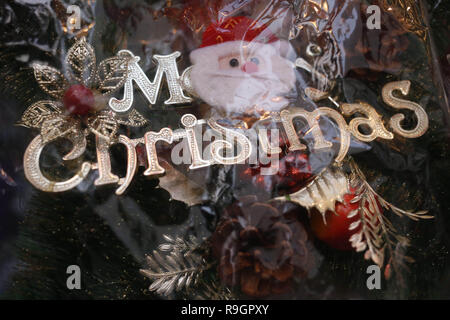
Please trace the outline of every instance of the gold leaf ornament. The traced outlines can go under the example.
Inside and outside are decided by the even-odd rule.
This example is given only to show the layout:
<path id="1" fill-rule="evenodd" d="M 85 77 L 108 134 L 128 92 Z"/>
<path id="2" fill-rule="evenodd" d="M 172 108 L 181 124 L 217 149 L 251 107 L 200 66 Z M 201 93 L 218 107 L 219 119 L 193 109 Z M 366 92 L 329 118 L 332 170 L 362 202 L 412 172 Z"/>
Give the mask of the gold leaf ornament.
<path id="1" fill-rule="evenodd" d="M 51 96 L 58 99 L 62 98 L 65 90 L 68 86 L 68 83 L 63 74 L 56 69 L 52 67 L 38 64 L 33 65 L 34 74 L 35 78 L 39 85 L 42 90 Z"/>
<path id="2" fill-rule="evenodd" d="M 110 111 L 101 111 L 97 116 L 89 118 L 87 124 L 89 130 L 97 136 L 104 139 L 109 143 L 110 143 L 116 134 L 118 130 L 118 123 L 116 117 L 114 113 Z"/>
<path id="3" fill-rule="evenodd" d="M 410 257 L 399 255 L 396 248 L 407 247 L 409 243 L 408 238 L 399 234 L 394 226 L 386 215 L 389 211 L 398 216 L 405 216 L 412 220 L 416 221 L 420 219 L 433 219 L 433 215 L 428 215 L 426 211 L 413 212 L 401 209 L 388 202 L 375 192 L 366 180 L 365 176 L 353 161 L 351 162 L 352 172 L 350 179 L 350 186 L 355 189 L 356 196 L 350 201 L 353 203 L 360 202 L 359 208 L 349 213 L 348 218 L 351 218 L 356 215 L 360 217 L 355 228 L 361 225 L 361 229 L 357 233 L 353 234 L 349 240 L 352 246 L 359 252 L 364 252 L 365 259 L 370 259 L 379 266 L 383 267 L 386 254 L 389 254 L 393 265 L 397 269 L 403 265 L 403 260 L 408 261 Z"/>
<path id="4" fill-rule="evenodd" d="M 125 57 L 116 56 L 116 57 L 107 58 L 100 63 L 97 70 L 96 79 L 96 83 L 98 86 L 98 90 L 103 94 L 108 94 L 113 92 L 117 90 L 122 87 L 127 79 L 128 73 L 128 64 L 129 58 Z"/>
<path id="5" fill-rule="evenodd" d="M 168 235 L 162 235 L 167 242 L 160 245 L 157 250 L 154 250 L 151 255 L 146 255 L 147 268 L 140 270 L 141 274 L 152 280 L 149 290 L 163 296 L 168 296 L 175 291 L 185 290 L 192 286 L 197 285 L 203 272 L 211 267 L 196 250 L 200 245 L 200 240 L 192 236 L 187 239 L 176 237 L 172 237 Z"/>
<path id="6" fill-rule="evenodd" d="M 342 202 L 344 196 L 349 190 L 349 182 L 344 172 L 338 167 L 330 167 L 325 169 L 311 182 L 307 186 L 296 192 L 289 195 L 290 201 L 297 203 L 308 209 L 315 208 L 321 213 L 325 220 L 325 215 L 328 210 L 334 211 L 336 202 Z M 278 200 L 285 200 L 284 196 L 280 197 L 274 199 Z"/>
<path id="7" fill-rule="evenodd" d="M 89 86 L 91 82 L 95 77 L 96 63 L 96 59 L 95 55 L 94 50 L 90 44 L 86 42 L 86 38 L 82 37 L 70 48 L 68 52 L 65 61 L 68 69 L 69 80 L 74 81 Z"/>
<path id="8" fill-rule="evenodd" d="M 75 120 L 69 119 L 62 114 L 53 114 L 45 119 L 42 124 L 41 129 L 41 134 L 43 143 L 46 143 L 67 135 L 75 130 L 79 122 Z"/>
<path id="9" fill-rule="evenodd" d="M 127 115 L 123 116 L 117 118 L 117 122 L 120 124 L 127 126 L 136 127 L 141 127 L 147 124 L 148 122 L 139 112 L 134 109 L 132 109 Z"/>
<path id="10" fill-rule="evenodd" d="M 28 107 L 23 114 L 21 120 L 18 124 L 27 127 L 32 128 L 36 128 L 40 129 L 44 121 L 54 114 L 61 114 L 61 109 L 62 105 L 58 102 L 47 100 L 43 100 L 35 103 Z"/>

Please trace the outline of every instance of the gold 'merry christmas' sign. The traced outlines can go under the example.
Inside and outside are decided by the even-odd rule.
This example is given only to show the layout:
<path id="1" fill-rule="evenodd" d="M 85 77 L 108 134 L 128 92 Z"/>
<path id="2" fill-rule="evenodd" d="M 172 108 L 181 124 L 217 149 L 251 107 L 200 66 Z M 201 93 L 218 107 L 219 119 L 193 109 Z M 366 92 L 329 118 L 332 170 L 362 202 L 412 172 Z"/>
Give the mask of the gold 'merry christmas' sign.
<path id="1" fill-rule="evenodd" d="M 20 123 L 27 127 L 40 129 L 40 134 L 33 139 L 25 151 L 24 160 L 24 169 L 27 179 L 39 190 L 50 192 L 62 192 L 76 187 L 93 169 L 99 172 L 94 185 L 118 184 L 116 194 L 123 194 L 132 181 L 138 166 L 136 147 L 140 144 L 144 145 L 148 161 L 144 176 L 159 176 L 165 172 L 158 160 L 156 143 L 161 141 L 170 144 L 177 140 L 186 139 L 191 160 L 189 169 L 193 170 L 215 164 L 229 165 L 245 163 L 252 152 L 252 144 L 243 132 L 224 126 L 214 119 L 198 120 L 193 114 L 185 114 L 181 119 L 182 128 L 174 132 L 169 128 L 146 132 L 143 137 L 132 139 L 117 132 L 120 126 L 145 126 L 147 121 L 133 106 L 134 88 L 138 87 L 150 104 L 155 104 L 164 78 L 170 95 L 164 104 L 184 104 L 192 102 L 191 96 L 203 98 L 192 83 L 192 72 L 201 72 L 194 69 L 199 62 L 188 68 L 180 76 L 176 61 L 180 53 L 152 56 L 158 67 L 154 78 L 151 82 L 138 64 L 140 58 L 127 50 L 122 50 L 114 57 L 106 59 L 97 66 L 93 48 L 82 37 L 69 50 L 65 60 L 68 71 L 67 76 L 50 66 L 34 65 L 35 78 L 42 89 L 56 100 L 37 101 L 25 111 Z M 280 122 L 289 142 L 289 151 L 306 150 L 307 146 L 301 142 L 303 137 L 298 135 L 294 126 L 294 119 L 301 119 L 306 122 L 314 141 L 313 148 L 317 150 L 332 148 L 332 141 L 327 141 L 319 125 L 320 118 L 325 117 L 334 122 L 339 130 L 339 151 L 335 159 L 337 165 L 343 161 L 349 149 L 351 135 L 362 142 L 369 142 L 375 139 L 394 139 L 394 134 L 407 138 L 418 138 L 428 130 L 428 116 L 419 104 L 397 96 L 409 94 L 411 81 L 405 80 L 387 83 L 382 90 L 382 100 L 393 109 L 412 111 L 417 121 L 415 127 L 408 130 L 402 126 L 403 114 L 398 112 L 390 118 L 389 125 L 391 132 L 384 124 L 381 115 L 370 105 L 365 102 L 336 104 L 339 108 L 320 107 L 311 112 L 297 107 L 267 113 L 264 117 Z M 83 155 L 87 146 L 87 135 L 95 134 L 97 163 L 84 162 L 73 177 L 64 181 L 54 181 L 47 178 L 41 171 L 39 162 L 42 151 L 47 144 L 59 138 L 66 138 L 72 142 L 73 148 L 62 160 L 73 160 Z M 109 149 L 112 144 L 123 144 L 127 151 L 127 169 L 125 177 L 120 177 L 112 173 Z M 195 127 L 205 125 L 223 138 L 212 141 L 208 147 L 210 157 L 204 158 L 198 144 L 199 138 Z M 258 135 L 261 148 L 272 154 L 282 151 L 268 141 L 267 131 L 259 131 Z M 321 91 L 308 87 L 304 92 L 313 100 L 320 100 L 324 95 Z M 108 96 L 123 87 L 123 99 Z M 363 125 L 370 128 L 370 133 L 360 130 Z M 348 123 L 344 117 L 354 116 Z M 232 58 L 228 60 L 232 68 L 234 63 Z M 196 60 L 193 54 L 190 60 Z M 272 101 L 279 101 L 276 96 Z"/>

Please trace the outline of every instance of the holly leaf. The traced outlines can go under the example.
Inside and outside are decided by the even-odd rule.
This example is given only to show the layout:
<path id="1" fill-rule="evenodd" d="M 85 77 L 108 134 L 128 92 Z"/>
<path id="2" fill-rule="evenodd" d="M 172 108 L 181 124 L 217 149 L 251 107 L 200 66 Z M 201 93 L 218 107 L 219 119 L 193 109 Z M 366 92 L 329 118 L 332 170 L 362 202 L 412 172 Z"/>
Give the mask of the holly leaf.
<path id="1" fill-rule="evenodd" d="M 160 159 L 159 162 L 166 170 L 165 175 L 159 178 L 159 187 L 164 189 L 170 193 L 172 199 L 184 202 L 189 206 L 201 203 L 203 200 L 202 196 L 204 192 L 204 189 L 189 179 L 183 174 L 168 163 L 162 159 Z"/>
<path id="2" fill-rule="evenodd" d="M 58 99 L 62 98 L 65 90 L 68 86 L 68 83 L 63 74 L 56 69 L 52 67 L 44 65 L 35 64 L 33 66 L 34 74 L 35 78 L 39 85 L 42 90 L 51 96 Z"/>
<path id="3" fill-rule="evenodd" d="M 75 43 L 69 50 L 66 57 L 66 64 L 69 69 L 69 78 L 82 84 L 89 86 L 95 75 L 96 60 L 94 51 L 91 45 L 87 43 L 85 38 L 83 37 Z"/>
<path id="4" fill-rule="evenodd" d="M 96 82 L 98 86 L 99 91 L 104 94 L 108 94 L 113 92 L 121 88 L 124 84 L 127 79 L 128 73 L 128 63 L 129 59 L 121 57 L 116 56 L 104 60 L 99 64 L 96 76 Z"/>
<path id="5" fill-rule="evenodd" d="M 21 120 L 18 124 L 26 127 L 33 128 L 41 128 L 42 124 L 46 120 L 50 117 L 56 114 L 61 114 L 61 109 L 62 105 L 58 102 L 51 101 L 47 100 L 42 100 L 44 101 L 39 101 L 33 104 L 26 109 L 22 116 Z"/>
<path id="6" fill-rule="evenodd" d="M 345 194 L 349 193 L 348 179 L 345 173 L 338 168 L 332 167 L 326 169 L 319 175 L 307 186 L 289 195 L 288 201 L 294 202 L 308 209 L 315 208 L 325 217 L 326 211 L 334 211 L 336 202 L 341 202 Z M 285 195 L 280 197 L 276 197 L 275 200 L 286 201 L 287 199 Z"/>

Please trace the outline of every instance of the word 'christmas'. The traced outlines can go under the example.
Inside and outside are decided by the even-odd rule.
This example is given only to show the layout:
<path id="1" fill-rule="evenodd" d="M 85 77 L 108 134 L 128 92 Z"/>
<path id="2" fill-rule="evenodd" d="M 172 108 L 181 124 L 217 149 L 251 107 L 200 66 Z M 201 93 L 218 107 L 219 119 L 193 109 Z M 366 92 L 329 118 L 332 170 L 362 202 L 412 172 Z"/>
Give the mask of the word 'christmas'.
<path id="1" fill-rule="evenodd" d="M 78 173 L 68 180 L 59 182 L 49 180 L 42 174 L 39 164 L 40 153 L 46 144 L 39 135 L 31 142 L 26 151 L 25 158 L 30 165 L 25 166 L 25 173 L 30 182 L 38 189 L 49 192 L 60 192 L 72 189 L 85 179 L 91 170 L 98 170 L 99 175 L 95 181 L 95 185 L 118 184 L 116 194 L 120 195 L 128 188 L 136 172 L 138 164 L 136 147 L 140 144 L 144 145 L 148 161 L 147 168 L 143 174 L 147 176 L 158 176 L 164 174 L 165 170 L 159 163 L 156 147 L 156 142 L 163 142 L 171 144 L 176 140 L 187 139 L 191 162 L 189 169 L 193 170 L 217 164 L 230 165 L 245 163 L 252 152 L 252 145 L 249 139 L 242 133 L 221 125 L 214 119 L 198 120 L 193 114 L 185 114 L 180 121 L 185 129 L 174 132 L 169 128 L 163 128 L 159 132 L 149 131 L 141 138 L 133 139 L 121 134 L 115 142 L 124 145 L 127 151 L 127 171 L 125 177 L 120 178 L 112 172 L 109 150 L 111 143 L 104 139 L 96 136 L 97 163 L 84 162 Z M 294 125 L 294 119 L 300 119 L 305 121 L 314 140 L 313 148 L 317 150 L 331 148 L 332 142 L 326 140 L 319 125 L 319 119 L 324 116 L 336 123 L 339 129 L 340 141 L 339 151 L 335 161 L 340 163 L 348 152 L 351 134 L 361 141 L 369 142 L 377 138 L 388 139 L 393 139 L 393 133 L 387 130 L 383 123 L 380 115 L 370 105 L 363 103 L 342 105 L 344 115 L 361 114 L 366 117 L 357 116 L 347 124 L 343 116 L 336 110 L 326 107 L 321 107 L 311 112 L 302 109 L 284 110 L 278 115 L 288 139 L 290 151 L 301 150 L 306 150 L 307 146 L 301 142 L 302 138 L 298 135 Z M 383 96 L 386 103 L 397 109 L 408 109 L 414 112 L 418 120 L 415 128 L 408 130 L 401 127 L 400 122 L 403 118 L 403 114 L 395 114 L 390 121 L 390 125 L 395 133 L 407 138 L 422 136 L 428 127 L 428 120 L 426 114 L 420 106 L 413 102 L 394 97 L 391 93 L 395 90 L 400 90 L 406 95 L 408 91 L 409 81 L 401 81 L 387 84 L 383 89 Z M 209 145 L 210 159 L 203 159 L 198 143 L 195 127 L 205 122 L 210 128 L 226 138 L 213 140 Z M 74 159 L 74 155 L 80 156 L 84 153 L 86 145 L 85 136 L 70 133 L 66 138 L 73 142 L 74 148 L 69 154 L 65 156 L 64 160 Z M 282 149 L 268 141 L 267 130 L 260 130 L 258 134 L 259 142 L 263 150 L 270 154 L 280 153 Z M 361 132 L 359 128 L 363 124 L 370 128 L 370 134 Z M 234 150 L 236 146 L 238 151 L 233 156 L 225 156 L 226 151 Z M 84 140 L 80 144 L 79 139 Z"/>

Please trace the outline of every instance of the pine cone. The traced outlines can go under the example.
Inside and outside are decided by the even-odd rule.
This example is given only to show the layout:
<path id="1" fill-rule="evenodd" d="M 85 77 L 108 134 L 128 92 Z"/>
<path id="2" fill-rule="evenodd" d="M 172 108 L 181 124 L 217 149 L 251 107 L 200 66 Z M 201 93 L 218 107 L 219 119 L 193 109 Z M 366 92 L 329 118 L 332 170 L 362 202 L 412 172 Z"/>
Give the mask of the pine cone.
<path id="1" fill-rule="evenodd" d="M 247 295 L 255 297 L 261 297 L 273 294 L 280 294 L 289 291 L 292 287 L 294 278 L 304 278 L 313 275 L 317 269 L 319 260 L 315 250 L 308 238 L 308 234 L 298 219 L 299 207 L 291 203 L 276 203 L 272 204 L 257 202 L 255 197 L 249 196 L 240 199 L 225 210 L 222 221 L 217 228 L 212 237 L 212 243 L 213 253 L 220 261 L 218 269 L 220 278 L 228 286 L 240 286 L 241 291 Z"/>

